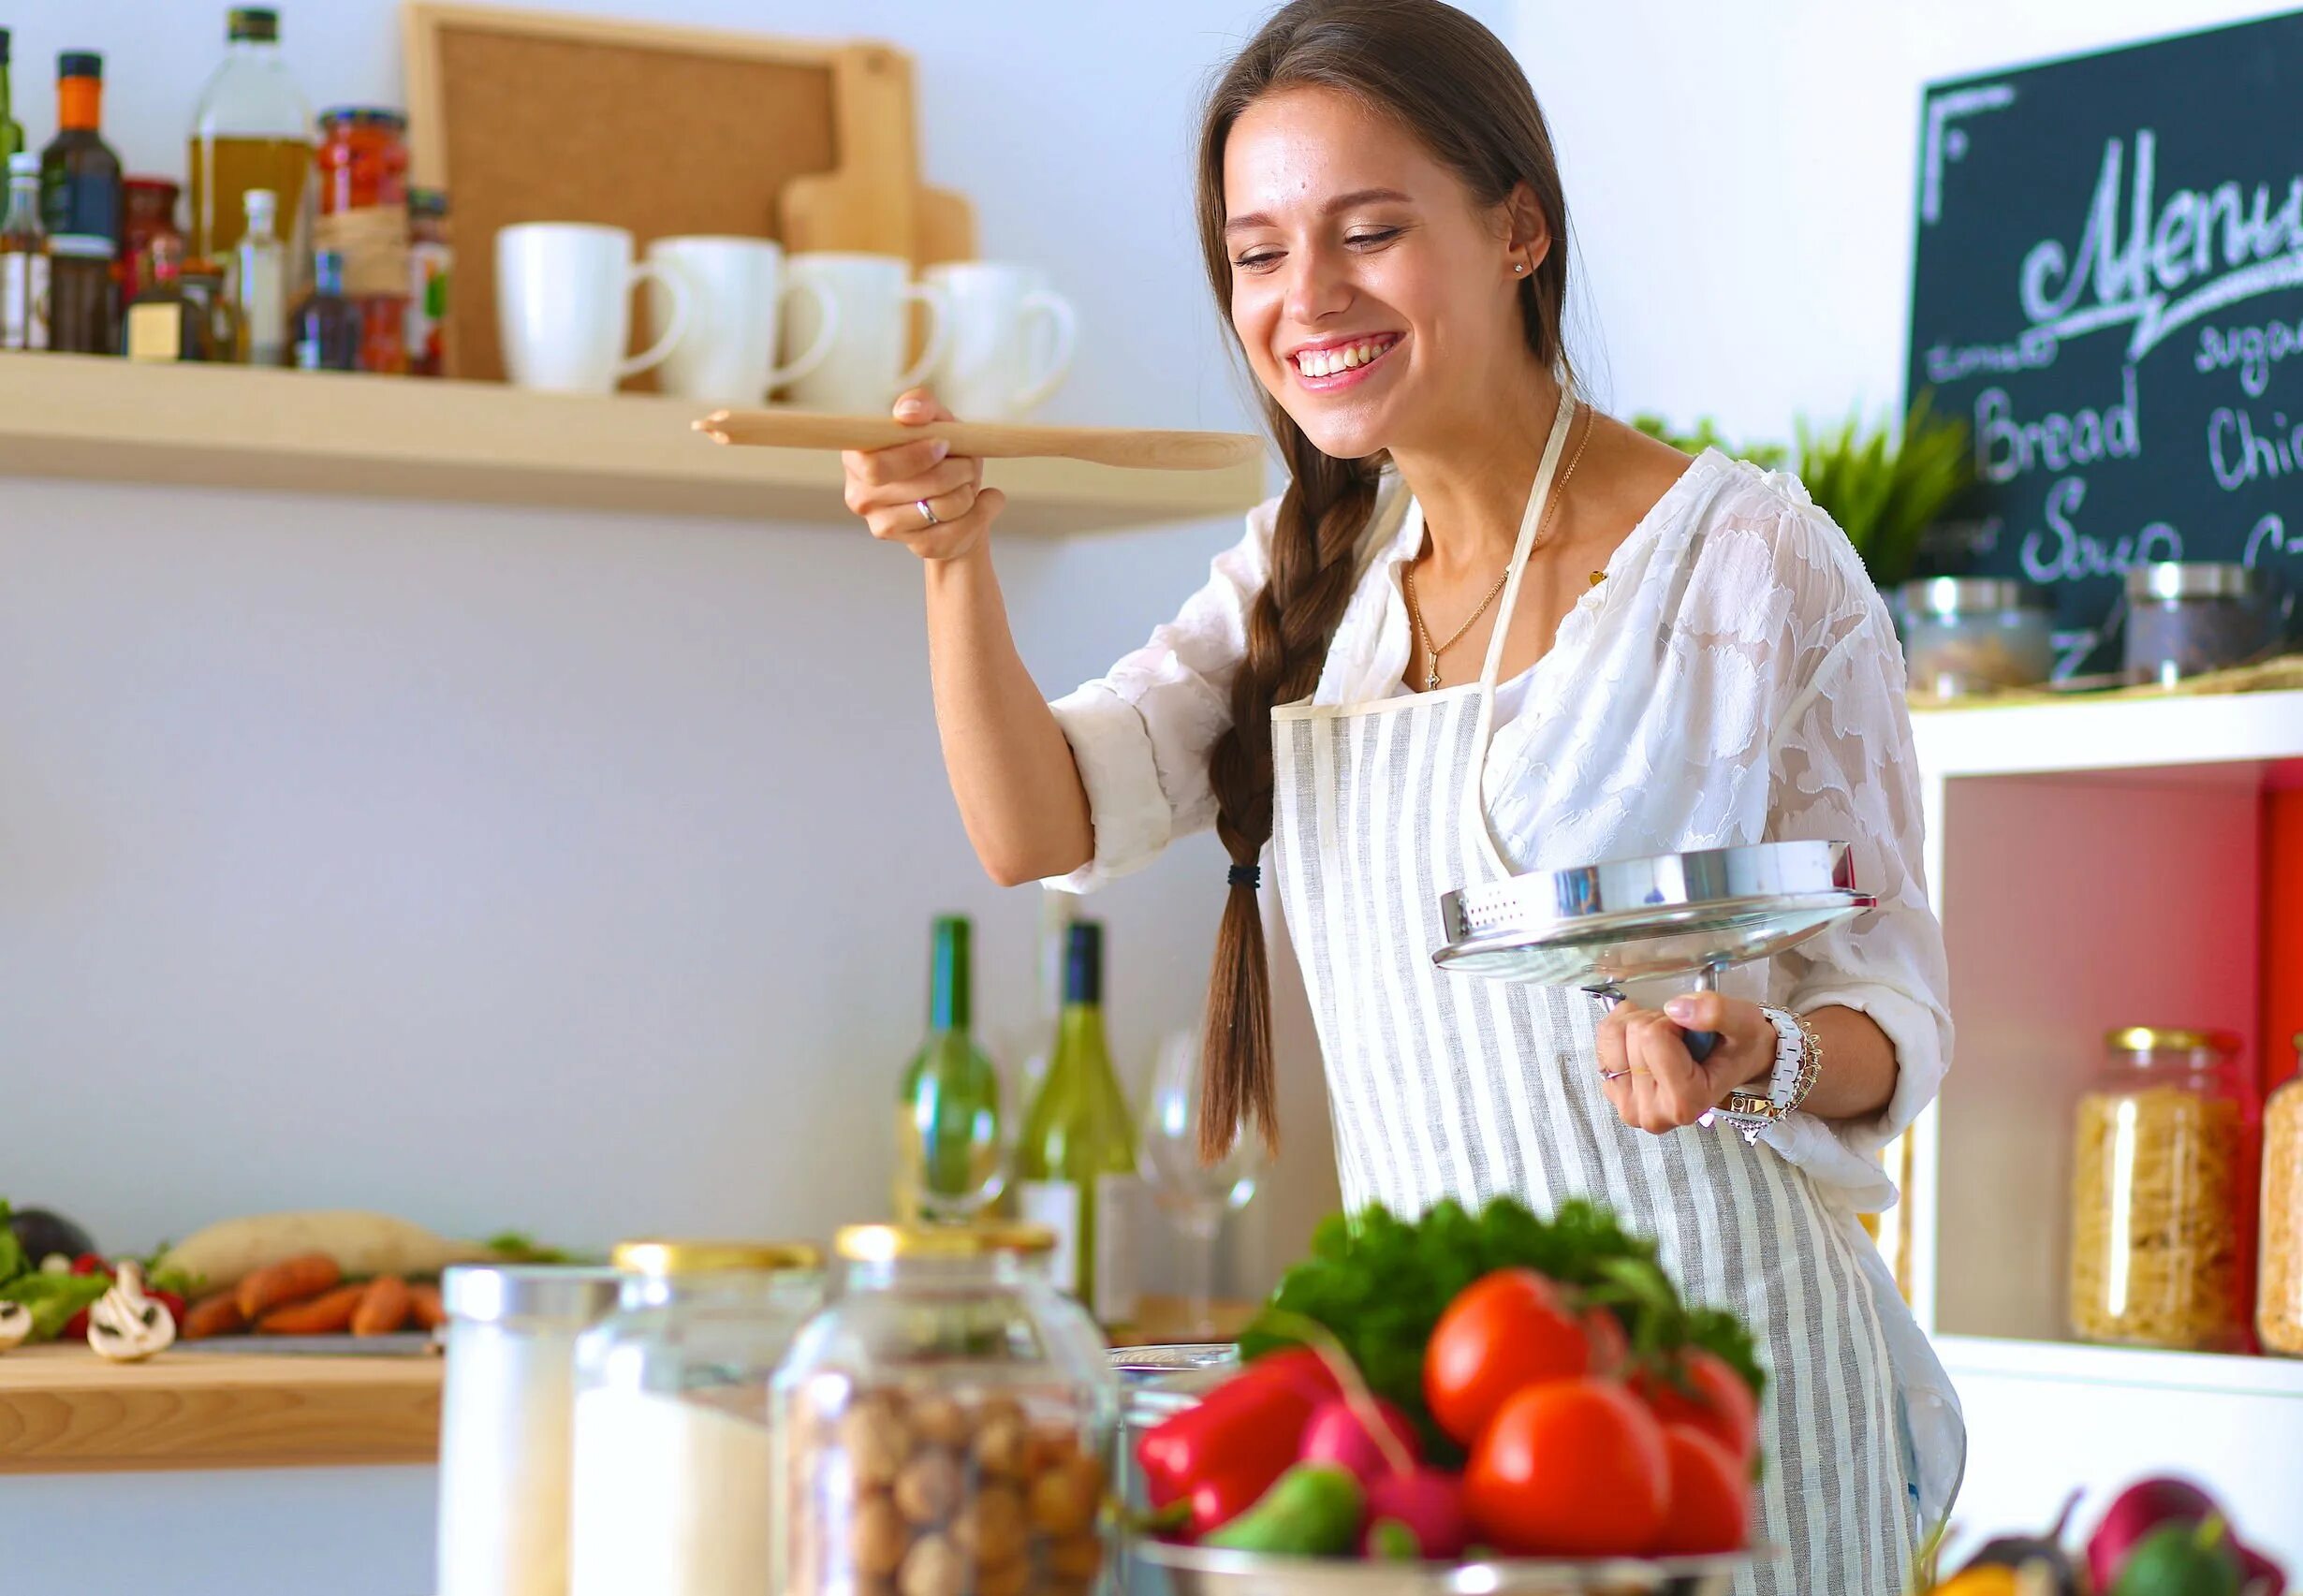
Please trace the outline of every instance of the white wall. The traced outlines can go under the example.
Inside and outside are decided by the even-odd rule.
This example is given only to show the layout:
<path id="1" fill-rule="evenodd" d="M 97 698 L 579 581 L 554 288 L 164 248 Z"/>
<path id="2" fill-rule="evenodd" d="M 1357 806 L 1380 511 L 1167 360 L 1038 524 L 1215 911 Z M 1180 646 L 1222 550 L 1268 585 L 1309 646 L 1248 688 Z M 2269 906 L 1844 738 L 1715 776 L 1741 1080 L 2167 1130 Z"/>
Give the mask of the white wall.
<path id="1" fill-rule="evenodd" d="M 374 1205 L 462 1233 L 516 1224 L 579 1245 L 654 1229 L 814 1234 L 884 1209 L 893 1080 L 920 1029 L 925 920 L 946 906 L 980 916 L 980 1009 L 1013 1055 L 1030 1020 L 1035 893 L 997 894 L 974 868 L 946 791 L 927 698 L 917 568 L 853 533 L 7 481 L 0 508 L 0 1194 L 66 1208 L 125 1249 L 242 1210 L 319 1204 Z M 917 54 L 925 174 L 975 198 L 986 253 L 1038 258 L 1080 304 L 1085 353 L 1053 418 L 1216 428 L 1247 421 L 1199 277 L 1187 184 L 1196 94 L 1261 14 L 1253 0 L 1118 7 L 1034 0 L 946 7 L 873 0 L 568 0 L 571 9 L 902 43 Z M 92 1548 L 130 1537 L 174 1596 L 325 1589 L 340 1596 L 412 1596 L 430 1588 L 429 1470 L 0 1481 L 0 1590 L 48 1593 L 85 1583 Z M 15 0 L 15 102 L 36 147 L 52 132 L 51 66 L 59 48 L 107 52 L 107 132 L 133 171 L 176 172 L 198 83 L 221 49 L 223 0 Z M 1025 654 L 1051 691 L 1095 673 L 1180 604 L 1237 523 L 1179 528 L 1003 556 Z M 1112 1022 L 1124 1067 L 1139 1071 L 1159 1028 L 1193 1020 L 1221 897 L 1221 853 L 1203 839 L 1093 905 L 1113 925 Z M 391 0 L 288 0 L 285 50 L 315 104 L 398 100 L 399 36 Z M 1291 1252 L 1333 1194 L 1312 1056 L 1293 1025 L 1294 1154 L 1252 1211 L 1251 1279 Z"/>

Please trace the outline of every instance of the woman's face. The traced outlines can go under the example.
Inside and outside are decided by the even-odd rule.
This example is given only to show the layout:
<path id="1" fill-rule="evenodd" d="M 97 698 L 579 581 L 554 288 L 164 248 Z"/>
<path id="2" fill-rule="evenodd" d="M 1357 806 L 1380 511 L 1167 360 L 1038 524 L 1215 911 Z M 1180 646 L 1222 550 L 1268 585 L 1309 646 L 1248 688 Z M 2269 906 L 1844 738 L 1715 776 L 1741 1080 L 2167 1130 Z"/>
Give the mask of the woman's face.
<path id="1" fill-rule="evenodd" d="M 1355 459 L 1434 439 L 1484 402 L 1495 373 L 1528 360 L 1517 286 L 1540 263 L 1547 242 L 1537 220 L 1515 241 L 1506 207 L 1478 207 L 1464 183 L 1398 124 L 1345 93 L 1298 87 L 1265 95 L 1237 118 L 1225 145 L 1224 175 L 1233 324 L 1257 377 L 1314 444 L 1330 456 Z"/>

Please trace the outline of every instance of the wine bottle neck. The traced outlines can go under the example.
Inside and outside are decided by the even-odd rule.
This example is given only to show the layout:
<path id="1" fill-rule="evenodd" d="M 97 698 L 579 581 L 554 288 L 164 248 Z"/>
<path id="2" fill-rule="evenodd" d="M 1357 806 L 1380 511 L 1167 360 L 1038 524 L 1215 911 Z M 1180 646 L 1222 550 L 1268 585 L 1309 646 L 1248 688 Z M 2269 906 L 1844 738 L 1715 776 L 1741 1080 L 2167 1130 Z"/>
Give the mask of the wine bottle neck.
<path id="1" fill-rule="evenodd" d="M 929 1024 L 932 1032 L 966 1034 L 972 1028 L 972 975 L 968 927 L 961 921 L 938 921 L 932 941 Z"/>

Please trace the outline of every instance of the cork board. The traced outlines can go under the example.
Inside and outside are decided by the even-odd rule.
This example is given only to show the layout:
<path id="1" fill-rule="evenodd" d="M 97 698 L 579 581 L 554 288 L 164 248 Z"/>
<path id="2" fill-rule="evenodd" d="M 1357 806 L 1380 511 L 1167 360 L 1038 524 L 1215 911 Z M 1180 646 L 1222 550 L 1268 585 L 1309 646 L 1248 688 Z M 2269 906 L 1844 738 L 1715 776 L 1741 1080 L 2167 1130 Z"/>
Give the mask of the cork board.
<path id="1" fill-rule="evenodd" d="M 909 104 L 909 65 L 887 46 L 839 44 L 412 0 L 404 8 L 414 183 L 447 192 L 456 254 L 447 334 L 450 374 L 496 381 L 505 375 L 495 331 L 494 234 L 504 226 L 528 221 L 586 221 L 631 229 L 639 254 L 660 235 L 711 233 L 779 238 L 778 194 L 793 177 L 830 171 L 839 163 L 839 107 L 864 63 L 895 60 L 906 69 L 873 73 L 873 84 L 897 83 Z M 908 193 L 916 179 L 908 151 L 884 180 Z M 644 330 L 635 307 L 635 344 Z M 653 386 L 644 374 L 627 387 Z"/>

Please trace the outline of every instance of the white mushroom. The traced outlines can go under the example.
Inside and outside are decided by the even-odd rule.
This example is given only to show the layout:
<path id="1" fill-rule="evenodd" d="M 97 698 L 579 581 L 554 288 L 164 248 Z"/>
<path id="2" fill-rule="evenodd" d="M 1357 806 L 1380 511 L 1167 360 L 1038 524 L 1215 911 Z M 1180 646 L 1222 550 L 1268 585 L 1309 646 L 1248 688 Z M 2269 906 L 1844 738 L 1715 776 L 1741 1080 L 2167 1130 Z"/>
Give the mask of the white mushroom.
<path id="1" fill-rule="evenodd" d="M 29 1309 L 22 1304 L 11 1301 L 0 1301 L 0 1351 L 6 1351 L 22 1343 L 31 1334 L 34 1322 Z"/>
<path id="2" fill-rule="evenodd" d="M 93 1352 L 114 1362 L 137 1362 L 168 1348 L 175 1340 L 177 1327 L 168 1307 L 145 1296 L 140 1270 L 134 1263 L 121 1264 L 113 1285 L 89 1311 L 88 1341 Z"/>

